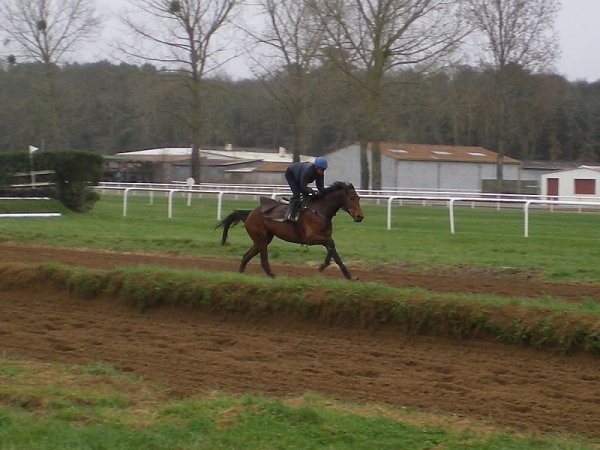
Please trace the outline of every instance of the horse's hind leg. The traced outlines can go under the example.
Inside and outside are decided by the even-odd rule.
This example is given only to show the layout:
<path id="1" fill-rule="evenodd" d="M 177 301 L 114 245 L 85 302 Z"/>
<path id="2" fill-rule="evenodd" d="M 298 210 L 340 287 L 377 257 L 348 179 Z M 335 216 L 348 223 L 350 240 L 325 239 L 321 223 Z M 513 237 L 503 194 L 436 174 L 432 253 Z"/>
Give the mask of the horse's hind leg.
<path id="1" fill-rule="evenodd" d="M 267 245 L 264 245 L 264 248 L 261 249 L 260 252 L 261 265 L 263 269 L 268 276 L 272 278 L 276 277 L 275 276 L 271 271 L 270 266 L 268 259 L 268 254 Z"/>
<path id="2" fill-rule="evenodd" d="M 244 272 L 246 266 L 251 259 L 255 256 L 260 253 L 261 265 L 266 274 L 270 277 L 274 278 L 274 274 L 272 273 L 268 259 L 268 255 L 267 246 L 271 241 L 274 235 L 268 235 L 265 239 L 261 239 L 257 242 L 256 240 L 253 245 L 246 253 L 243 257 L 239 268 L 239 272 Z"/>
<path id="3" fill-rule="evenodd" d="M 270 265 L 268 259 L 268 250 L 267 248 L 274 236 L 272 233 L 268 232 L 262 241 L 262 245 L 259 244 L 260 252 L 261 265 L 266 274 L 273 279 L 275 276 L 270 269 Z"/>
<path id="4" fill-rule="evenodd" d="M 246 266 L 250 260 L 260 252 L 260 250 L 256 243 L 254 243 L 250 249 L 243 255 L 242 260 L 239 267 L 239 272 L 242 273 L 245 271 Z"/>
<path id="5" fill-rule="evenodd" d="M 252 247 L 244 255 L 240 264 L 239 271 L 244 272 L 247 264 L 253 257 L 260 253 L 261 265 L 266 274 L 271 277 L 274 277 L 269 265 L 267 247 L 272 240 L 274 236 L 272 232 L 268 230 L 264 223 L 262 216 L 259 210 L 255 210 L 247 217 L 245 224 L 246 230 L 253 242 Z"/>

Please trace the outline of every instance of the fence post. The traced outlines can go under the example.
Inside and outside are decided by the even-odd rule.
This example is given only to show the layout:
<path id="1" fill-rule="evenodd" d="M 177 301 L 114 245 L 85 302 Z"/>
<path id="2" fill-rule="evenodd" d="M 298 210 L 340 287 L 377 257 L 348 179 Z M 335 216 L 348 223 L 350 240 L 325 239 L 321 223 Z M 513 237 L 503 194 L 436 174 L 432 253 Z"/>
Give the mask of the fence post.
<path id="1" fill-rule="evenodd" d="M 449 200 L 449 212 L 450 228 L 451 234 L 455 234 L 454 210 L 454 202 L 458 199 L 454 198 L 453 198 Z"/>
<path id="2" fill-rule="evenodd" d="M 224 193 L 225 192 L 221 191 L 218 194 L 217 213 L 217 220 L 221 220 L 222 210 L 222 204 Z"/>
<path id="3" fill-rule="evenodd" d="M 524 237 L 528 237 L 529 235 L 529 207 L 532 202 L 533 201 L 526 201 L 524 205 Z"/>
<path id="4" fill-rule="evenodd" d="M 173 194 L 177 191 L 174 189 L 172 190 L 170 190 L 168 194 L 168 218 L 171 219 L 172 217 L 172 212 Z"/>
<path id="5" fill-rule="evenodd" d="M 387 229 L 390 230 L 391 230 L 391 219 L 392 203 L 395 198 L 393 196 L 389 198 L 387 204 Z"/>
<path id="6" fill-rule="evenodd" d="M 131 189 L 134 189 L 132 188 L 125 188 L 123 196 L 123 217 L 126 217 L 127 213 L 127 204 L 128 194 Z"/>

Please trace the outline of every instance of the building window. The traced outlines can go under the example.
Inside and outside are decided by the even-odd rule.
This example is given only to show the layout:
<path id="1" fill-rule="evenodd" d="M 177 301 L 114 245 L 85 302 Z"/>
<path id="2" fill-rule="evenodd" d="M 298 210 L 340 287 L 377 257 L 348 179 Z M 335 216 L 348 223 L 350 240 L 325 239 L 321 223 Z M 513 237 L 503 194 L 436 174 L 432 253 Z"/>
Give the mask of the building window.
<path id="1" fill-rule="evenodd" d="M 547 181 L 547 195 L 549 196 L 558 197 L 559 193 L 559 179 L 557 178 L 548 178 Z M 558 198 L 554 198 L 552 199 L 556 199 Z"/>
<path id="2" fill-rule="evenodd" d="M 575 195 L 596 195 L 596 179 L 575 179 Z"/>

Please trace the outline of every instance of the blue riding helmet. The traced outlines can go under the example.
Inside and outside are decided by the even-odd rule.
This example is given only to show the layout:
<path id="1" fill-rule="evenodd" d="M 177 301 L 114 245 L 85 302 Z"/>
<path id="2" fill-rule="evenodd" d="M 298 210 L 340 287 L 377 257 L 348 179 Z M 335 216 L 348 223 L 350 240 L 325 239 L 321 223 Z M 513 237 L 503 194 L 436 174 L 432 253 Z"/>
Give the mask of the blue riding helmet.
<path id="1" fill-rule="evenodd" d="M 324 169 L 324 170 L 328 168 L 328 164 L 326 159 L 323 157 L 316 157 L 314 161 L 314 165 L 318 168 Z"/>

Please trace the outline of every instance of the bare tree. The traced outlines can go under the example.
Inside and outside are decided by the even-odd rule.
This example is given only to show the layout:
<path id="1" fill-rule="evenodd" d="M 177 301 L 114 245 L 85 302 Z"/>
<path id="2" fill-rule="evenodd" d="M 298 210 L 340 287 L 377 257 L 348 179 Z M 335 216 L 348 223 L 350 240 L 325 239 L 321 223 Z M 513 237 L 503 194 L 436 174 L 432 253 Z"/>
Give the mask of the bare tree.
<path id="1" fill-rule="evenodd" d="M 38 61 L 43 64 L 45 69 L 45 86 L 41 86 L 41 99 L 43 103 L 41 146 L 64 146 L 68 144 L 63 141 L 59 102 L 60 95 L 57 91 L 55 76 L 56 64 L 81 41 L 92 37 L 97 30 L 99 23 L 93 0 L 0 0 L 0 28 L 7 37 L 5 41 L 15 51 L 7 58 L 12 65 L 21 59 Z"/>
<path id="2" fill-rule="evenodd" d="M 551 68 L 559 53 L 558 42 L 554 25 L 560 6 L 560 0 L 467 0 L 467 18 L 474 30 L 477 42 L 483 42 L 478 53 L 482 66 L 495 72 L 496 76 L 497 118 L 497 148 L 498 154 L 497 175 L 498 187 L 501 187 L 503 179 L 503 159 L 506 152 L 507 133 L 509 133 L 508 112 L 509 104 L 514 91 L 511 85 L 511 78 L 514 71 L 511 66 L 526 70 L 543 71 Z"/>
<path id="3" fill-rule="evenodd" d="M 372 166 L 372 188 L 381 188 L 381 163 L 380 144 L 384 134 L 382 115 L 383 88 L 386 74 L 401 67 L 430 65 L 438 62 L 454 48 L 466 34 L 459 25 L 458 13 L 461 1 L 451 0 L 308 0 L 320 16 L 330 41 L 328 56 L 354 81 L 363 93 L 364 105 L 367 121 L 365 128 L 367 135 L 362 139 L 371 143 Z"/>
<path id="4" fill-rule="evenodd" d="M 272 98 L 282 107 L 292 123 L 292 149 L 295 162 L 299 160 L 300 154 L 306 142 L 305 134 L 307 102 L 310 93 L 311 73 L 320 60 L 320 52 L 323 42 L 323 30 L 312 11 L 304 1 L 294 0 L 259 0 L 258 6 L 268 21 L 263 33 L 257 34 L 250 30 L 246 30 L 257 45 L 250 56 L 259 70 L 258 76 L 265 81 L 264 85 Z"/>
<path id="5" fill-rule="evenodd" d="M 124 20 L 130 29 L 153 47 L 148 50 L 130 47 L 125 49 L 126 53 L 163 66 L 186 75 L 188 94 L 185 99 L 188 105 L 188 114 L 183 119 L 191 133 L 192 149 L 192 176 L 195 180 L 200 181 L 200 162 L 199 149 L 202 142 L 202 132 L 203 110 L 202 93 L 203 81 L 207 74 L 225 63 L 225 59 L 220 56 L 226 49 L 225 39 L 220 34 L 230 22 L 241 0 L 129 0 L 137 9 L 135 16 Z"/>
<path id="6" fill-rule="evenodd" d="M 38 61 L 47 64 L 57 63 L 82 40 L 89 38 L 96 32 L 99 24 L 93 0 L 0 0 L 0 29 L 4 31 L 11 43 L 17 47 L 17 58 L 21 57 Z"/>

